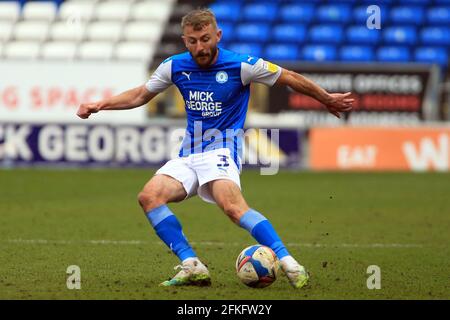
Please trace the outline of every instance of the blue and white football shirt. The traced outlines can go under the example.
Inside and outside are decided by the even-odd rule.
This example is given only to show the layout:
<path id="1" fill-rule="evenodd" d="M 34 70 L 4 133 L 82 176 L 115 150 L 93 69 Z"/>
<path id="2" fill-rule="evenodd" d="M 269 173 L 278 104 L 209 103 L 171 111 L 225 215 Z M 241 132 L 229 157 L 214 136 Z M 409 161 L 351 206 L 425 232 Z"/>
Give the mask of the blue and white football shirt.
<path id="1" fill-rule="evenodd" d="M 276 65 L 253 56 L 238 54 L 234 52 L 220 48 L 216 62 L 207 68 L 200 68 L 189 52 L 172 56 L 162 62 L 146 84 L 146 88 L 151 92 L 157 93 L 161 92 L 173 84 L 177 86 L 184 99 L 187 116 L 187 125 L 186 134 L 181 146 L 180 154 L 181 158 L 190 154 L 203 152 L 224 147 L 229 148 L 234 159 L 239 169 L 242 148 L 243 130 L 247 111 L 250 92 L 250 82 L 257 82 L 272 86 L 281 75 L 281 68 Z"/>

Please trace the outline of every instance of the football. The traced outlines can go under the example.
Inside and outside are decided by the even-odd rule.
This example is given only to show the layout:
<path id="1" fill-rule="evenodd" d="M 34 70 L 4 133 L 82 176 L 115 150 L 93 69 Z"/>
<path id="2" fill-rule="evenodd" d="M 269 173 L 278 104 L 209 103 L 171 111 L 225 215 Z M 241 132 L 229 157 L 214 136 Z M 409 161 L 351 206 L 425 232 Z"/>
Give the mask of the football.
<path id="1" fill-rule="evenodd" d="M 263 288 L 269 286 L 276 280 L 279 268 L 279 262 L 273 250 L 266 246 L 260 245 L 253 245 L 244 249 L 239 255 L 236 261 L 236 269 L 237 275 L 241 282 L 250 287 L 257 288 Z"/>

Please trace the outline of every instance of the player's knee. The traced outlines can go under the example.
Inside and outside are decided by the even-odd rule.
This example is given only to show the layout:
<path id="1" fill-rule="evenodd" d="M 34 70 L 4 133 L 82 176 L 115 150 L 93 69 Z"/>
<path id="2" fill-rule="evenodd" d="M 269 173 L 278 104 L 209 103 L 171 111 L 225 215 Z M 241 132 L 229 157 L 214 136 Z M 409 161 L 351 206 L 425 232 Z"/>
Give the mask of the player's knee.
<path id="1" fill-rule="evenodd" d="M 138 202 L 145 212 L 147 212 L 162 205 L 166 204 L 166 202 L 163 196 L 162 195 L 155 192 L 141 191 L 138 195 Z"/>

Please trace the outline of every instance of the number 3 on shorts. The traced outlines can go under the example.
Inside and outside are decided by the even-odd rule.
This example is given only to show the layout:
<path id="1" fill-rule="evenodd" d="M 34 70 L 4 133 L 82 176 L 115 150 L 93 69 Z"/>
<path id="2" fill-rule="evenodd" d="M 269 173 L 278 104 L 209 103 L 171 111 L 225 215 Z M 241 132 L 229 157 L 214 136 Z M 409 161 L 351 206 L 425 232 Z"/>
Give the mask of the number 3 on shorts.
<path id="1" fill-rule="evenodd" d="M 219 158 L 220 163 L 217 164 L 217 167 L 227 167 L 229 166 L 228 157 L 227 155 L 217 155 Z"/>

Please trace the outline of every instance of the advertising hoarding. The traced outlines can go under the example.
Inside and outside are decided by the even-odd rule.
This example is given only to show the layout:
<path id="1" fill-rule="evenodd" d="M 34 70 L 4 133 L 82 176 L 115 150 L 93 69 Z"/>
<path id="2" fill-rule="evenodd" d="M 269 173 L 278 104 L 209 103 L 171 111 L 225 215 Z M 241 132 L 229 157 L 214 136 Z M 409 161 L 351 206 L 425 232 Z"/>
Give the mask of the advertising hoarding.
<path id="1" fill-rule="evenodd" d="M 177 126 L 161 125 L 153 124 L 149 126 L 98 124 L 58 124 L 0 123 L 0 166 L 28 166 L 41 165 L 45 166 L 110 167 L 154 167 L 159 166 L 169 160 L 178 156 L 181 142 L 185 134 L 185 128 Z M 284 167 L 300 167 L 302 132 L 294 129 L 250 129 L 245 131 L 244 141 L 243 164 L 250 166 L 270 166 L 274 164 Z"/>
<path id="2" fill-rule="evenodd" d="M 388 170 L 411 171 L 448 171 L 450 164 L 450 127 L 381 128 L 369 127 L 340 127 L 338 128 L 315 128 L 310 131 L 309 156 L 310 167 L 314 170 L 360 170 L 379 171 Z"/>
<path id="3" fill-rule="evenodd" d="M 106 61 L 75 61 L 71 62 L 59 61 L 0 61 L 0 122 L 29 122 L 78 123 L 83 121 L 76 116 L 76 111 L 81 103 L 95 102 L 138 86 L 144 84 L 147 78 L 146 67 L 142 62 Z M 97 122 L 136 124 L 145 124 L 146 116 L 145 106 L 121 113 L 113 112 L 104 112 L 101 117 L 92 116 L 90 121 Z"/>
<path id="4" fill-rule="evenodd" d="M 325 65 L 300 65 L 286 66 L 290 69 L 310 79 L 329 92 L 337 92 L 341 93 L 352 92 L 352 96 L 355 100 L 352 112 L 343 117 L 345 122 L 355 124 L 417 123 L 426 120 L 438 120 L 439 115 L 438 104 L 436 98 L 439 79 L 439 72 L 435 67 L 422 65 L 402 65 L 376 64 L 348 65 L 344 64 L 336 65 L 323 64 Z M 289 112 L 303 117 L 302 123 L 308 123 L 312 126 L 329 123 L 331 119 L 324 105 L 309 96 L 295 92 L 291 88 L 284 86 L 274 86 L 269 89 L 269 101 L 268 108 L 271 113 Z"/>

